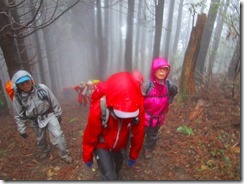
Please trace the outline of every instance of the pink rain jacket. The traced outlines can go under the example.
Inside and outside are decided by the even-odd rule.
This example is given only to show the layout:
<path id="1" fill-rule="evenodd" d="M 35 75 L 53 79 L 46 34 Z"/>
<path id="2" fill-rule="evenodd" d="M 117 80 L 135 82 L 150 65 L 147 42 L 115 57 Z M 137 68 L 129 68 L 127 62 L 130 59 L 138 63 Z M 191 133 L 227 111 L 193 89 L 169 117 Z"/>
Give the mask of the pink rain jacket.
<path id="1" fill-rule="evenodd" d="M 165 79 L 162 83 L 158 83 L 156 80 L 155 75 L 155 71 L 159 68 L 163 66 L 168 66 L 170 72 L 170 66 L 168 63 L 167 59 L 163 58 L 154 58 L 152 62 L 150 77 L 150 81 L 152 82 L 152 86 L 149 91 L 144 97 L 145 120 L 145 126 L 148 127 L 154 127 L 163 125 L 165 118 L 165 114 L 168 108 L 168 97 L 166 83 L 167 75 Z M 145 92 L 146 92 L 148 87 L 145 87 L 144 93 Z"/>

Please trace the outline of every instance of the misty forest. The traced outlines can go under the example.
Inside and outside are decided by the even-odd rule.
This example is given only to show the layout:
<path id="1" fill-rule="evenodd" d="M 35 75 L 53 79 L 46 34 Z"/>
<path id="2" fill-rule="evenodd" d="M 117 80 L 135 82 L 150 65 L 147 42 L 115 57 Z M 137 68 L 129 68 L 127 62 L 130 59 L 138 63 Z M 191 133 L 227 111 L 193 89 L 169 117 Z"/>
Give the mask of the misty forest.
<path id="1" fill-rule="evenodd" d="M 209 180 L 241 180 L 241 174 L 240 136 L 241 134 L 240 101 L 241 54 L 240 49 L 240 1 L 236 0 L 54 0 L 50 1 L 38 0 L 0 0 L 0 155 L 0 180 L 100 180 L 100 174 L 95 163 L 92 168 L 86 167 L 81 158 L 81 142 L 89 111 L 89 106 L 80 105 L 77 100 L 78 94 L 74 87 L 84 82 L 90 81 L 104 81 L 111 75 L 117 72 L 124 71 L 132 72 L 136 70 L 142 74 L 146 81 L 149 76 L 152 59 L 156 57 L 163 57 L 167 58 L 171 67 L 168 79 L 178 87 L 178 93 L 169 108 L 164 125 L 160 128 L 158 142 L 152 158 L 146 159 L 140 155 L 135 166 L 130 168 L 125 162 L 120 174 L 120 180 L 136 181 L 141 180 Z M 13 117 L 12 102 L 5 88 L 6 84 L 19 69 L 27 70 L 33 77 L 35 83 L 42 83 L 48 86 L 60 102 L 63 111 L 61 126 L 65 135 L 68 147 L 74 160 L 72 164 L 67 164 L 61 161 L 54 148 L 47 159 L 39 161 L 36 157 L 38 150 L 36 143 L 36 138 L 30 127 L 27 126 L 28 138 L 24 140 L 19 134 Z"/>

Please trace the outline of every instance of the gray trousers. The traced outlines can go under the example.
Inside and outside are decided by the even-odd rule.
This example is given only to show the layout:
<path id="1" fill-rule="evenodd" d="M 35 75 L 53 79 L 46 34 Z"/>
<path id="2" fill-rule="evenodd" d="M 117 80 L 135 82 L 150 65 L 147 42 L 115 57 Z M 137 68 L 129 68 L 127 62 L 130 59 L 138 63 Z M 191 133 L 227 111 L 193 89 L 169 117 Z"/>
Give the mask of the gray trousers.
<path id="1" fill-rule="evenodd" d="M 123 159 L 123 155 L 121 151 L 110 151 L 102 149 L 95 149 L 94 153 L 98 166 L 100 172 L 103 180 L 117 180 L 118 178 L 119 171 L 121 170 L 124 158 Z"/>
<path id="2" fill-rule="evenodd" d="M 158 127 L 145 127 L 145 135 L 144 148 L 151 151 L 155 148 L 157 141 L 158 137 L 158 133 L 160 126 L 156 126 Z"/>
<path id="3" fill-rule="evenodd" d="M 32 128 L 36 135 L 37 139 L 37 145 L 39 149 L 40 149 L 42 153 L 49 152 L 50 150 L 50 148 L 47 142 L 46 136 L 46 132 L 48 129 L 50 140 L 50 142 L 58 149 L 58 153 L 61 158 L 62 158 L 66 157 L 69 153 L 69 149 L 68 151 L 67 148 L 65 138 L 60 126 L 60 124 L 58 120 L 55 116 L 52 116 L 50 120 L 46 126 L 42 128 L 39 127 L 37 122 L 36 121 L 32 121 Z"/>

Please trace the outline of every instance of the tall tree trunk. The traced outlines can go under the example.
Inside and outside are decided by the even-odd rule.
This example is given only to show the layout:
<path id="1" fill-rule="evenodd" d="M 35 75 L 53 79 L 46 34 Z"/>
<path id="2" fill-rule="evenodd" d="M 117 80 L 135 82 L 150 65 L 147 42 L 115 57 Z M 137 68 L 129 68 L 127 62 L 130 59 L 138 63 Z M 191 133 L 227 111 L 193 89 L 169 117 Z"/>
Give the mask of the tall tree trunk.
<path id="1" fill-rule="evenodd" d="M 124 63 L 123 54 L 122 54 L 124 50 L 123 49 L 123 42 L 121 30 L 121 26 L 119 29 L 119 35 L 118 33 L 119 41 L 119 47 L 118 58 L 119 64 L 117 65 L 121 65 L 117 67 L 119 68 L 117 69 L 120 69 L 122 65 L 122 67 L 124 67 Z M 120 5 L 121 4 L 119 8 L 119 25 L 123 25 L 123 20 L 122 22 L 123 16 L 123 11 L 122 9 L 123 5 L 123 1 L 120 1 Z"/>
<path id="2" fill-rule="evenodd" d="M 187 17 L 188 21 L 186 27 L 187 28 L 185 34 L 184 32 L 182 36 L 183 50 L 186 50 L 190 37 L 192 28 L 193 28 L 192 26 L 192 22 L 193 16 L 189 14 L 189 17 Z"/>
<path id="3" fill-rule="evenodd" d="M 104 51 L 103 50 L 104 58 L 104 64 L 106 64 L 106 66 L 104 66 L 104 77 L 107 76 L 107 71 L 108 73 L 107 68 L 108 68 L 107 63 L 109 63 L 109 56 L 110 52 L 109 51 L 110 43 L 109 39 L 110 41 L 110 35 L 112 31 L 113 30 L 108 28 L 110 28 L 110 22 L 109 9 L 110 11 L 109 4 L 110 6 L 109 0 L 108 0 L 103 3 L 105 3 L 104 7 L 105 5 L 104 12 L 104 32 L 103 30 L 104 34 L 104 47 L 103 45 Z"/>
<path id="4" fill-rule="evenodd" d="M 165 42 L 164 47 L 165 45 L 165 50 L 163 51 L 164 53 L 164 57 L 169 58 L 170 51 L 171 45 L 171 41 L 170 43 L 171 37 L 172 28 L 173 16 L 174 8 L 175 0 L 171 0 L 170 3 L 168 18 L 167 22 L 167 26 L 166 26 L 167 28 L 165 36 Z"/>
<path id="5" fill-rule="evenodd" d="M 189 96 L 193 96 L 194 95 L 196 91 L 195 90 L 194 73 L 195 69 L 197 56 L 200 49 L 200 42 L 202 37 L 203 31 L 204 26 L 206 21 L 206 16 L 207 15 L 203 14 L 202 15 L 198 15 L 198 17 L 196 25 L 192 30 L 190 40 L 185 54 L 181 76 L 179 80 L 179 92 L 180 100 L 184 101 L 188 99 Z"/>
<path id="6" fill-rule="evenodd" d="M 203 36 L 201 41 L 201 45 L 198 57 L 197 58 L 197 64 L 195 74 L 196 82 L 200 84 L 203 83 L 203 76 L 205 63 L 208 50 L 210 44 L 211 36 L 213 31 L 214 25 L 218 10 L 219 2 L 221 0 L 211 0 L 211 2 L 209 10 L 206 24 L 204 28 Z"/>
<path id="7" fill-rule="evenodd" d="M 44 73 L 43 58 L 42 60 L 41 44 L 39 38 L 40 40 L 39 33 L 40 35 L 40 31 L 36 31 L 34 34 L 35 41 L 36 43 L 34 44 L 36 44 L 37 60 L 39 67 L 40 73 L 39 71 L 40 75 L 40 78 L 42 83 L 46 84 L 47 81 L 46 80 L 44 76 L 45 76 Z"/>
<path id="8" fill-rule="evenodd" d="M 108 61 L 108 71 L 113 71 L 112 65 L 111 62 L 112 64 L 114 60 L 115 62 L 114 55 L 115 57 L 115 52 L 117 49 L 113 47 L 115 47 L 114 43 L 114 39 L 115 29 L 112 29 L 111 28 L 114 28 L 115 24 L 114 23 L 114 17 L 112 13 L 112 11 L 109 7 L 110 26 L 111 31 L 110 30 L 109 41 L 109 45 L 108 50 L 109 54 Z M 112 0 L 110 0 L 110 4 L 112 4 Z"/>
<path id="9" fill-rule="evenodd" d="M 2 85 L 2 81 L 0 78 L 0 116 L 3 115 L 7 116 L 6 115 L 6 114 L 8 111 L 8 106 L 6 96 L 4 95 L 4 91 L 3 87 L 1 87 L 5 85 Z"/>
<path id="10" fill-rule="evenodd" d="M 42 56 L 41 49 L 40 37 L 39 38 L 40 31 L 36 31 L 34 34 L 34 38 L 36 43 L 34 44 L 36 44 L 37 60 L 39 66 L 40 74 L 40 78 L 42 83 L 46 84 L 47 81 L 46 80 L 44 76 L 44 69 Z M 31 13 L 34 18 L 35 12 L 35 8 L 34 8 L 35 6 L 33 0 L 30 1 L 31 7 Z M 37 26 L 37 22 L 35 21 L 34 20 L 33 24 L 36 28 Z"/>
<path id="11" fill-rule="evenodd" d="M 134 10 L 135 0 L 128 0 L 128 6 L 127 23 L 126 41 L 125 50 L 125 69 L 130 71 L 132 70 L 132 66 L 133 48 L 133 30 L 134 14 Z"/>
<path id="12" fill-rule="evenodd" d="M 178 45 L 180 32 L 181 28 L 182 16 L 183 4 L 184 0 L 180 0 L 179 9 L 177 20 L 177 24 L 176 29 L 174 40 L 172 50 L 173 55 L 176 54 Z"/>
<path id="13" fill-rule="evenodd" d="M 214 32 L 213 39 L 213 41 L 209 58 L 208 71 L 207 69 L 208 75 L 208 81 L 211 80 L 213 65 L 214 61 L 215 63 L 215 57 L 216 59 L 217 52 L 219 45 L 220 40 L 223 27 L 224 21 L 223 16 L 226 15 L 227 9 L 228 9 L 229 1 L 230 0 L 227 0 L 224 6 L 224 11 L 222 5 L 220 9 L 218 15 L 216 28 Z"/>
<path id="14" fill-rule="evenodd" d="M 164 0 L 158 0 L 158 4 L 156 4 L 156 8 L 155 12 L 156 10 L 155 21 L 155 31 L 154 40 L 153 53 L 153 57 L 159 57 L 160 55 L 160 48 L 161 38 L 162 30 L 163 20 L 164 4 Z"/>
<path id="15" fill-rule="evenodd" d="M 55 66 L 55 61 L 53 51 L 52 43 L 51 43 L 53 39 L 50 35 L 50 28 L 44 28 L 43 31 L 43 33 L 45 45 L 47 56 L 49 72 L 51 83 L 51 89 L 52 91 L 55 95 L 56 97 L 58 94 L 57 83 L 58 79 L 56 77 Z"/>
<path id="16" fill-rule="evenodd" d="M 139 1 L 138 8 L 137 21 L 138 19 L 137 23 L 136 30 L 135 47 L 135 50 L 134 55 L 135 61 L 134 59 L 135 63 L 135 67 L 138 67 L 139 63 L 138 65 L 139 60 L 138 62 L 139 53 L 140 43 L 141 26 L 141 15 L 142 5 L 142 1 Z"/>
<path id="17" fill-rule="evenodd" d="M 20 63 L 23 68 L 24 69 L 28 71 L 29 72 L 31 72 L 31 68 L 29 64 L 29 59 L 27 51 L 25 44 L 24 38 L 22 38 L 23 34 L 21 33 L 20 32 L 19 38 L 16 39 L 17 49 L 19 54 L 20 62 Z M 20 22 L 18 13 L 16 8 L 12 8 L 10 12 L 12 16 L 16 22 Z M 15 0 L 10 2 L 10 0 L 8 0 L 10 5 L 11 2 L 11 6 L 16 6 Z M 16 24 L 13 24 L 13 26 L 14 30 L 16 27 L 14 25 Z"/>
<path id="18" fill-rule="evenodd" d="M 146 65 L 147 61 L 145 55 L 146 55 L 145 51 L 146 53 L 146 45 L 148 38 L 146 35 L 147 31 L 148 31 L 146 26 L 144 26 L 140 29 L 142 29 L 141 33 L 140 44 L 141 48 L 140 49 L 140 62 L 144 62 L 140 65 L 142 65 L 142 69 L 143 73 L 147 73 L 145 72 L 149 70 L 148 69 Z"/>
<path id="19" fill-rule="evenodd" d="M 97 18 L 97 36 L 98 54 L 98 63 L 99 69 L 98 73 L 99 75 L 95 77 L 97 78 L 104 79 L 105 77 L 104 72 L 105 74 L 106 62 L 104 59 L 105 58 L 104 53 L 104 39 L 103 34 L 102 17 L 101 4 L 101 0 L 97 0 Z"/>
<path id="20" fill-rule="evenodd" d="M 18 49 L 17 48 L 15 39 L 8 34 L 11 32 L 11 26 L 5 26 L 7 25 L 11 25 L 11 23 L 8 16 L 3 13 L 0 13 L 0 31 L 1 29 L 0 36 L 0 46 L 4 56 L 10 78 L 14 75 L 14 73 L 20 69 L 21 65 L 20 65 Z M 5 12 L 8 8 L 8 6 L 4 0 L 0 0 L 0 12 Z"/>
<path id="21" fill-rule="evenodd" d="M 98 38 L 97 39 L 98 34 L 97 36 L 97 31 L 92 31 L 90 35 L 90 40 L 91 40 L 89 44 L 89 48 L 88 48 L 90 56 L 90 60 L 93 66 L 92 67 L 93 70 L 89 71 L 92 75 L 97 76 L 93 73 L 95 72 L 98 73 L 98 68 L 94 69 L 94 65 L 98 67 L 97 62 L 99 62 L 98 55 L 99 50 L 98 52 L 97 42 Z M 93 9 L 92 16 L 90 16 L 91 26 L 91 30 L 97 30 L 96 23 L 96 15 L 94 10 Z"/>
<path id="22" fill-rule="evenodd" d="M 232 58 L 230 64 L 228 68 L 228 77 L 232 80 L 234 80 L 238 74 L 239 72 L 240 74 L 240 66 L 241 58 L 240 41 L 240 37 L 239 35 L 237 42 Z"/>
<path id="23" fill-rule="evenodd" d="M 175 34 L 172 50 L 172 52 L 169 57 L 170 57 L 171 61 L 171 70 L 175 69 L 175 57 L 173 57 L 177 55 L 177 50 L 179 39 L 180 34 L 181 30 L 182 15 L 183 5 L 184 0 L 180 0 L 179 9 L 177 20 L 177 22 Z M 171 72 L 174 73 L 174 71 Z"/>

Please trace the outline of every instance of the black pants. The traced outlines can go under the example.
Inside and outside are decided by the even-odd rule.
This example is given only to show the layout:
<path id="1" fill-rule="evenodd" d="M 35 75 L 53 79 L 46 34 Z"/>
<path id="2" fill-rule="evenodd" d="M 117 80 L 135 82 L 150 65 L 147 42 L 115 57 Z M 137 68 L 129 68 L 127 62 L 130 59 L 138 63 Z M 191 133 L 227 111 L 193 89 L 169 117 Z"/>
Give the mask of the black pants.
<path id="1" fill-rule="evenodd" d="M 123 155 L 121 151 L 110 151 L 102 149 L 95 149 L 94 153 L 98 166 L 98 170 L 99 168 L 103 180 L 117 180 L 118 178 L 119 171 L 121 170 L 123 162 Z"/>

